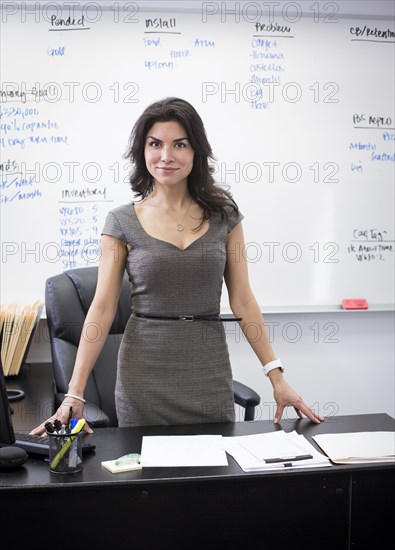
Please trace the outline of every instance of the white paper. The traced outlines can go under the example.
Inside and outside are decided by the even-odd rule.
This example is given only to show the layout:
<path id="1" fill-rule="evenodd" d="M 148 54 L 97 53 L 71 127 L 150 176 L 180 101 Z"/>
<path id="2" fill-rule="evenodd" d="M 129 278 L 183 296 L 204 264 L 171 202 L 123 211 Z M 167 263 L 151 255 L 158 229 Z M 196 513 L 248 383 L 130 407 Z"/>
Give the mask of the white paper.
<path id="1" fill-rule="evenodd" d="M 174 467 L 219 466 L 228 466 L 228 460 L 222 442 L 222 435 L 195 435 L 189 436 L 185 436 L 143 436 L 140 463 L 143 467 Z"/>
<path id="2" fill-rule="evenodd" d="M 339 433 L 321 434 L 312 437 L 333 462 L 340 463 L 388 462 L 395 462 L 395 432 L 380 431 L 374 432 Z"/>
<path id="3" fill-rule="evenodd" d="M 301 446 L 297 438 L 298 434 L 295 432 L 287 433 L 283 431 L 277 431 L 277 432 L 261 434 L 255 434 L 247 436 L 242 436 L 234 438 L 242 445 L 246 445 L 244 446 L 259 459 L 292 456 L 303 454 L 308 454 L 303 445 Z"/>
<path id="4" fill-rule="evenodd" d="M 254 471 L 268 471 L 301 468 L 326 467 L 331 466 L 329 459 L 324 455 L 316 450 L 314 446 L 310 444 L 304 436 L 298 434 L 294 431 L 289 433 L 282 431 L 272 433 L 256 434 L 246 436 L 232 437 L 223 437 L 224 449 L 232 456 L 243 470 L 247 472 Z M 312 455 L 312 458 L 294 461 L 289 458 L 286 462 L 266 463 L 264 459 L 284 458 L 304 455 L 306 454 Z"/>

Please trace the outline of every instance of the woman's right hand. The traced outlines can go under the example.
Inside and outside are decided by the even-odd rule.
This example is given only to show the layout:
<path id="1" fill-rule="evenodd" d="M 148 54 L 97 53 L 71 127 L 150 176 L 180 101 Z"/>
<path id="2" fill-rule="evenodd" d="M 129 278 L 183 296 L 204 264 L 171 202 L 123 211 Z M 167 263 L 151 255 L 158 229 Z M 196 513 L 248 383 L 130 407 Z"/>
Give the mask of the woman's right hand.
<path id="1" fill-rule="evenodd" d="M 46 433 L 45 424 L 48 422 L 52 423 L 58 419 L 62 425 L 67 425 L 69 421 L 70 417 L 70 408 L 72 412 L 72 418 L 80 419 L 84 417 L 83 413 L 84 411 L 84 404 L 82 401 L 75 399 L 71 397 L 65 397 L 63 401 L 57 410 L 54 415 L 53 415 L 31 431 L 30 433 L 34 435 L 43 435 Z M 93 433 L 93 431 L 90 427 L 87 421 L 84 425 L 83 430 L 88 433 Z"/>

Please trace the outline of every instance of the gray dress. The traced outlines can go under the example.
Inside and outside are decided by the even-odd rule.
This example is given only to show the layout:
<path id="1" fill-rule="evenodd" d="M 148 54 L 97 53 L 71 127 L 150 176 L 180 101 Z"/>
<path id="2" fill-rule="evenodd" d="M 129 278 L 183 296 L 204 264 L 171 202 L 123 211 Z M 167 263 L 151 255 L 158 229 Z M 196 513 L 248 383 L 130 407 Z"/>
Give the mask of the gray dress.
<path id="1" fill-rule="evenodd" d="M 189 321 L 141 319 L 132 315 L 128 321 L 119 351 L 115 398 L 119 426 L 133 426 L 235 421 L 232 377 L 224 325 L 219 321 Z M 142 227 L 135 213 L 134 204 L 130 203 L 116 208 L 108 213 L 102 233 L 126 242 L 131 248 L 126 265 L 131 285 L 132 310 L 140 314 L 164 316 L 219 314 L 226 256 L 226 242 L 228 233 L 242 220 L 243 216 L 234 212 L 232 207 L 227 208 L 228 215 L 222 219 L 220 213 L 212 215 L 208 231 L 183 250 L 170 243 L 150 236 Z"/>

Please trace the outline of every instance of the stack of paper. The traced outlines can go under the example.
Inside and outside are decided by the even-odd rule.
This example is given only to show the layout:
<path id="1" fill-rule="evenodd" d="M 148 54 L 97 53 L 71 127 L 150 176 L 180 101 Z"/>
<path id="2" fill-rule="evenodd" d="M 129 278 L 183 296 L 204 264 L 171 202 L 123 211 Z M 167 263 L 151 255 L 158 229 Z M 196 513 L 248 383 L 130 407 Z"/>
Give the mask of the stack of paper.
<path id="1" fill-rule="evenodd" d="M 18 375 L 23 362 L 25 358 L 44 305 L 42 302 L 38 301 L 31 304 L 15 304 L 1 305 L 0 314 L 1 356 L 4 374 L 6 376 Z"/>
<path id="2" fill-rule="evenodd" d="M 142 466 L 140 462 L 134 461 L 123 461 L 120 459 L 114 459 L 116 460 L 101 461 L 101 465 L 112 473 L 122 473 L 132 471 L 137 471 L 142 470 Z"/>
<path id="3" fill-rule="evenodd" d="M 312 437 L 316 442 L 334 463 L 343 464 L 373 463 L 384 462 L 395 462 L 395 431 L 377 431 L 375 432 L 339 433 L 321 434 Z"/>
<path id="4" fill-rule="evenodd" d="M 228 466 L 228 461 L 222 443 L 222 435 L 196 435 L 186 436 L 143 436 L 140 464 L 144 467 L 185 467 L 208 466 Z"/>
<path id="5" fill-rule="evenodd" d="M 224 446 L 225 450 L 231 455 L 245 472 L 279 470 L 299 468 L 326 467 L 331 465 L 329 459 L 313 447 L 302 434 L 301 436 L 294 431 L 289 433 L 282 431 L 278 431 L 273 433 L 256 434 L 244 436 L 223 438 Z"/>
<path id="6" fill-rule="evenodd" d="M 247 472 L 264 470 L 265 471 L 277 470 L 287 468 L 306 468 L 331 466 L 329 459 L 313 447 L 305 437 L 294 432 L 288 433 L 282 431 L 267 433 L 235 437 L 224 437 L 220 435 L 164 436 L 143 436 L 140 464 L 144 467 L 185 467 L 208 466 L 229 466 L 226 452 L 233 457 L 242 469 Z"/>

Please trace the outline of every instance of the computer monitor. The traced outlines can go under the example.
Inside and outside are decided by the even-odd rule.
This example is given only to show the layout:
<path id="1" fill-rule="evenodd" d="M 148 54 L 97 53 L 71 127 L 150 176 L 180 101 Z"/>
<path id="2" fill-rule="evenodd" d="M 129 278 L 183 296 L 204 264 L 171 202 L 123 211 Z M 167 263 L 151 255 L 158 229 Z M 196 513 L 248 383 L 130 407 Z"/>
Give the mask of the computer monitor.
<path id="1" fill-rule="evenodd" d="M 2 365 L 0 361 L 0 446 L 9 445 L 13 445 L 15 442 L 15 436 L 11 418 L 11 411 L 8 398 L 6 384 Z"/>

